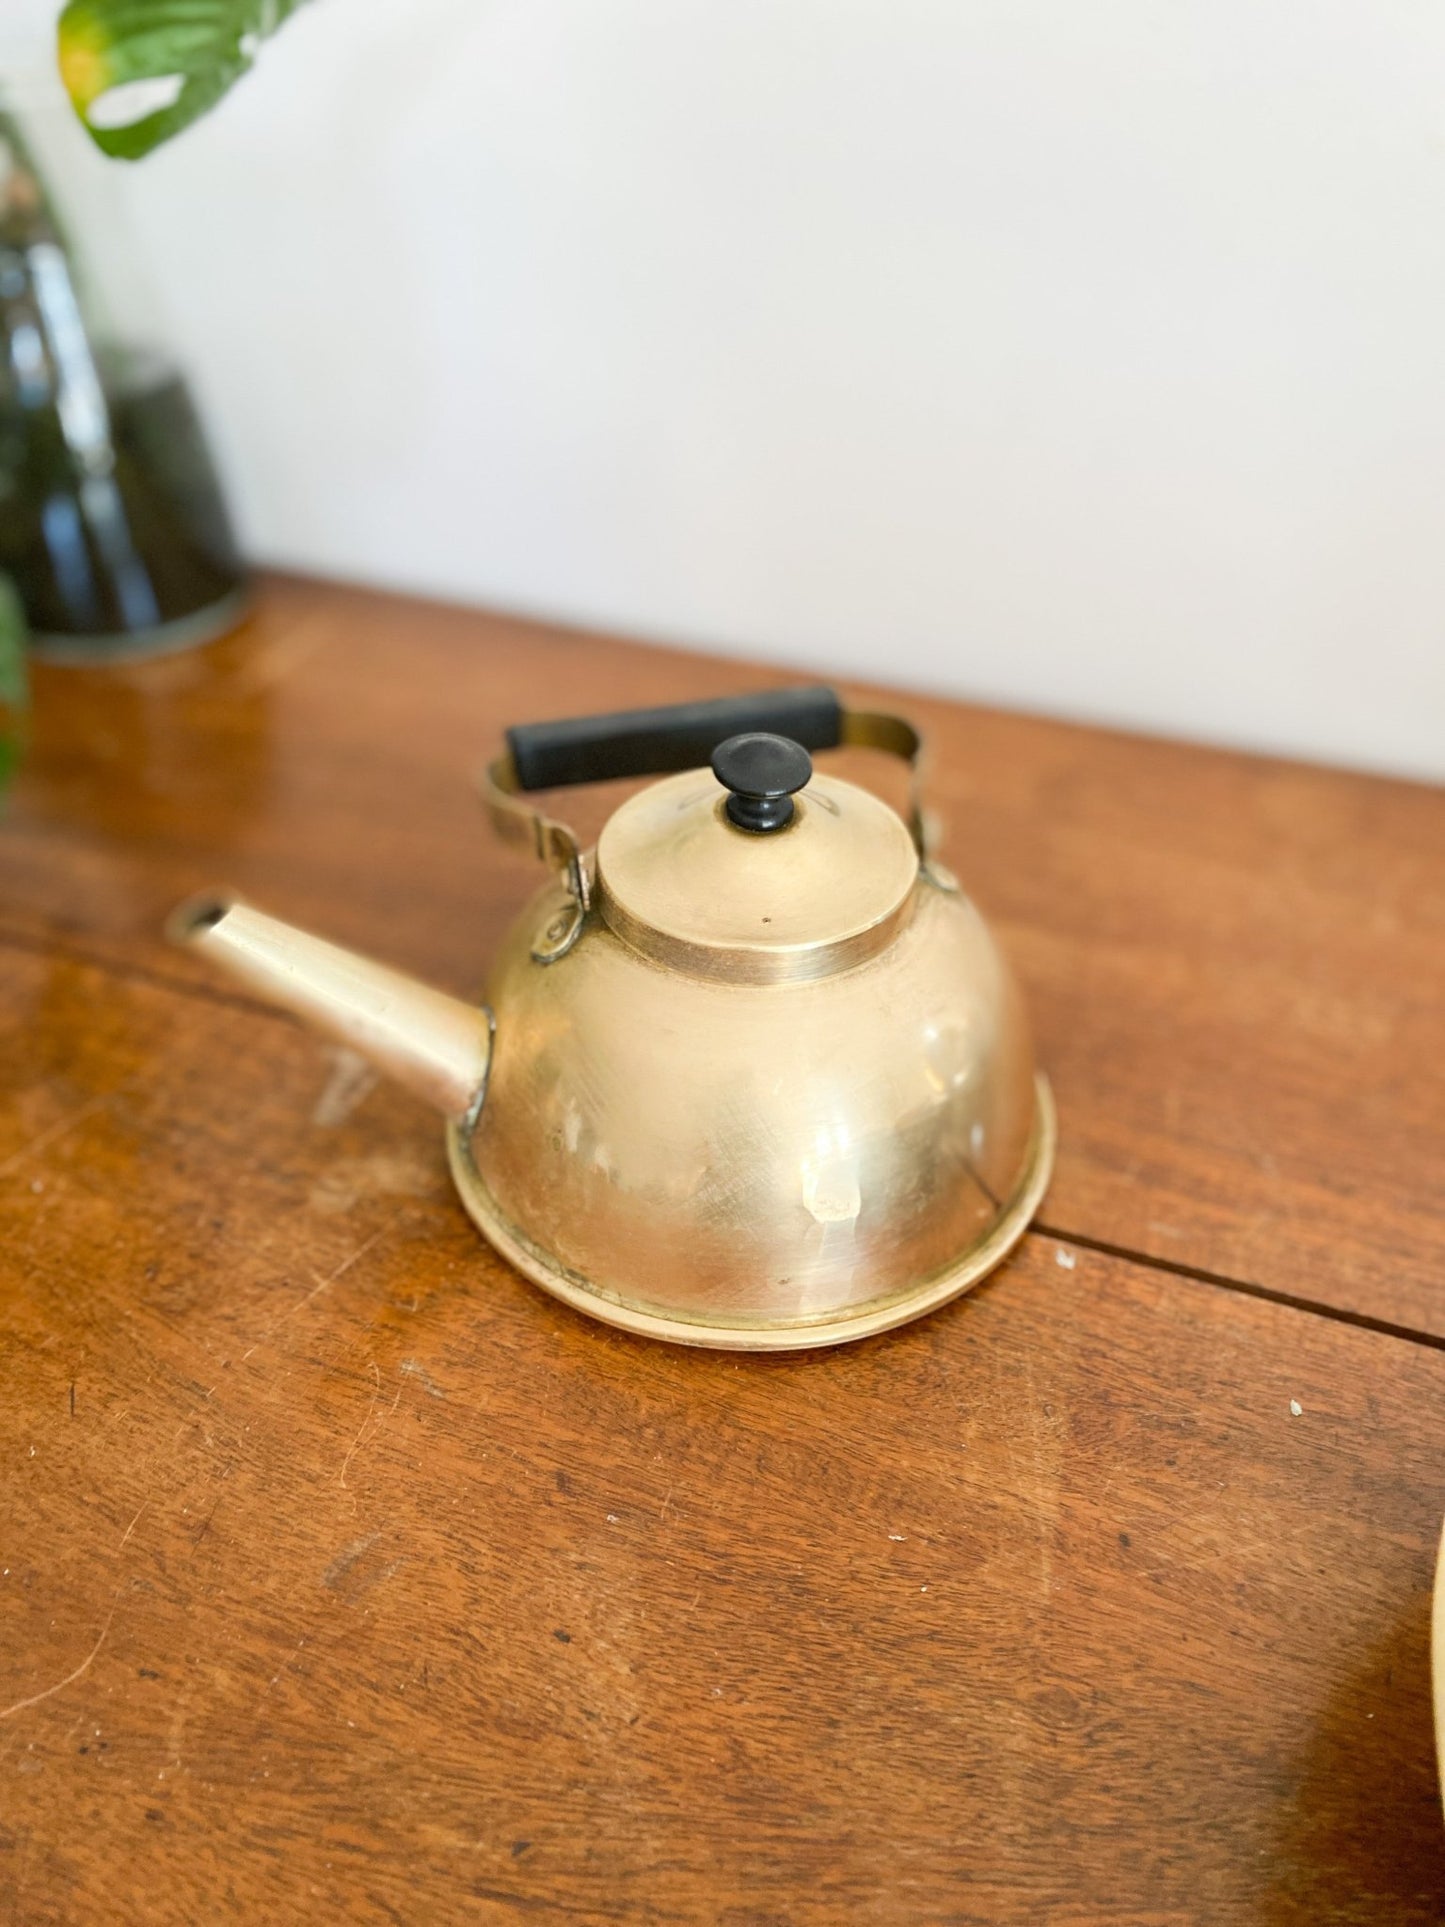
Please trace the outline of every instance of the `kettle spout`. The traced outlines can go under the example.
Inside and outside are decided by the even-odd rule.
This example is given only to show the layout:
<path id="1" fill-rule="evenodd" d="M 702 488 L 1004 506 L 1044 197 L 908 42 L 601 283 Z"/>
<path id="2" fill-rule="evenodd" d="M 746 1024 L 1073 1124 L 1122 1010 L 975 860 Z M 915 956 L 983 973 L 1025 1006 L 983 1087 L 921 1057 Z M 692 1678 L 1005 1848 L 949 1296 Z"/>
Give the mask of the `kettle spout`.
<path id="1" fill-rule="evenodd" d="M 203 953 L 234 980 L 317 1031 L 357 1051 L 379 1069 L 452 1120 L 465 1120 L 477 1112 L 484 1097 L 491 1053 L 493 1025 L 490 1010 L 473 1007 L 406 976 L 301 931 L 228 896 L 211 893 L 183 902 L 167 921 L 167 934 L 173 941 Z"/>

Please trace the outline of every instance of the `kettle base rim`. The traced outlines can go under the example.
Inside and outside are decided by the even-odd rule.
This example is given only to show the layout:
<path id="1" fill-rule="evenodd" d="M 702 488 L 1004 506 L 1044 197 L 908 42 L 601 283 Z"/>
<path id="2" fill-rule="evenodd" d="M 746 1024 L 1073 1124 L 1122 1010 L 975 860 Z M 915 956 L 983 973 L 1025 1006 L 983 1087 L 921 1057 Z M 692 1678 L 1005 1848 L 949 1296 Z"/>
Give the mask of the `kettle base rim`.
<path id="1" fill-rule="evenodd" d="M 470 1155 L 470 1132 L 464 1124 L 449 1123 L 446 1135 L 450 1171 L 463 1205 L 489 1245 L 521 1275 L 585 1315 L 637 1335 L 696 1348 L 773 1353 L 823 1348 L 872 1336 L 917 1319 L 967 1292 L 997 1267 L 1021 1240 L 1042 1202 L 1052 1175 L 1057 1138 L 1056 1112 L 1049 1083 L 1044 1073 L 1035 1073 L 1036 1116 L 1020 1183 L 989 1229 L 957 1262 L 885 1299 L 868 1301 L 841 1313 L 823 1313 L 806 1320 L 711 1323 L 621 1299 L 566 1268 L 528 1240 L 501 1214 Z"/>

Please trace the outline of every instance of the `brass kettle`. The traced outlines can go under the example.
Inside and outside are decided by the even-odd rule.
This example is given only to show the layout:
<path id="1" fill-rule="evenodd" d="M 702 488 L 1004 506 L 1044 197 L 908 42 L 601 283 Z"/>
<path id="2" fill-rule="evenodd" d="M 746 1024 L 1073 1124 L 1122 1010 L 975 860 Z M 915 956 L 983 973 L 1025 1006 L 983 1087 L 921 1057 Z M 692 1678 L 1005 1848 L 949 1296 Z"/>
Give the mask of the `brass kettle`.
<path id="1" fill-rule="evenodd" d="M 1053 1110 L 1013 979 L 977 909 L 929 854 L 915 790 L 907 821 L 862 787 L 813 769 L 808 751 L 861 743 L 903 756 L 916 777 L 920 738 L 901 717 L 846 709 L 830 689 L 811 688 L 512 729 L 482 784 L 495 828 L 543 857 L 557 874 L 517 920 L 494 965 L 487 1006 L 478 1009 L 215 894 L 178 909 L 170 931 L 252 989 L 366 1056 L 445 1114 L 451 1169 L 465 1206 L 491 1244 L 524 1274 L 576 1307 L 629 1330 L 688 1344 L 754 1350 L 808 1348 L 869 1335 L 917 1316 L 971 1287 L 1022 1235 L 1048 1184 L 1054 1145 Z M 570 784 L 663 773 L 610 816 L 593 853 L 523 797 Z"/>

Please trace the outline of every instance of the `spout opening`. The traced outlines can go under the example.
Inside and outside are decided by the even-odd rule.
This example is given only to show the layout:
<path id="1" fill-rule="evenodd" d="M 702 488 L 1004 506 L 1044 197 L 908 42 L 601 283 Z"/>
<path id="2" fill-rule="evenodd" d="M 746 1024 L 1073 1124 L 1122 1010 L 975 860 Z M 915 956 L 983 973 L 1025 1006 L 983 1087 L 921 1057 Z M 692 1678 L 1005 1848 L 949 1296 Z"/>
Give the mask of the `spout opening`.
<path id="1" fill-rule="evenodd" d="M 236 899 L 226 893 L 212 890 L 198 894 L 184 901 L 173 910 L 166 922 L 165 933 L 169 941 L 181 945 L 193 943 L 221 924 L 236 906 Z"/>

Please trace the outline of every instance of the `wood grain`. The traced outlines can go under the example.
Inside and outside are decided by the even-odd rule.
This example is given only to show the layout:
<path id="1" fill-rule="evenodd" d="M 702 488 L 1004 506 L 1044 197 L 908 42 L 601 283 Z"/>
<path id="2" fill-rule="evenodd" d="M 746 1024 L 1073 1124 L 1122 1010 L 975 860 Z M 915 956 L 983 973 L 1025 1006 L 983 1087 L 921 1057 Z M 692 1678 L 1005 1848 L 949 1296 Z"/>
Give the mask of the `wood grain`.
<path id="1" fill-rule="evenodd" d="M 595 1327 L 543 1297 L 487 1254 L 452 1201 L 432 1120 L 288 1028 L 225 1000 L 0 946 L 0 1493 L 0 1917 L 19 1922 L 519 1918 L 655 1922 L 1385 1923 L 1439 1920 L 1445 1892 L 1426 1674 L 1431 1563 L 1445 1483 L 1439 1448 L 1445 1354 L 1039 1237 L 977 1294 L 896 1336 L 814 1357 L 772 1360 L 679 1352 Z"/>
<path id="2" fill-rule="evenodd" d="M 1073 1235 L 1424 1332 L 1445 1336 L 1445 1216 L 1439 1209 L 1445 1042 L 1445 795 L 1439 791 L 919 699 L 907 701 L 933 741 L 933 799 L 948 832 L 947 855 L 1003 934 L 1021 970 L 1060 1102 L 1064 1142 L 1047 1219 Z M 225 880 L 273 908 L 462 989 L 476 985 L 489 949 L 534 883 L 529 868 L 491 846 L 478 818 L 469 775 L 509 720 L 716 693 L 777 678 L 751 667 L 327 585 L 276 579 L 247 633 L 204 653 L 119 671 L 41 673 L 37 741 L 0 836 L 0 932 L 182 982 L 193 967 L 160 944 L 163 913 L 196 885 Z M 616 793 L 578 802 L 594 828 Z M 863 757 L 854 768 L 886 785 L 892 773 Z"/>

